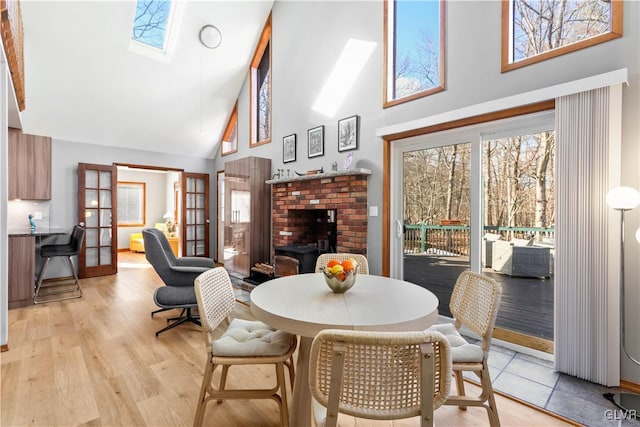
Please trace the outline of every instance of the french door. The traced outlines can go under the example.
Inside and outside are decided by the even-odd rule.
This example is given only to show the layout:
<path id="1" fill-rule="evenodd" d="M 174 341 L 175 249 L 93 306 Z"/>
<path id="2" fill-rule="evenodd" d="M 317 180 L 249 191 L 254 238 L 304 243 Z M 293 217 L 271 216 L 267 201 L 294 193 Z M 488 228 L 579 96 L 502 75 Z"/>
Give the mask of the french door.
<path id="1" fill-rule="evenodd" d="M 209 174 L 202 174 L 185 172 L 183 175 L 182 187 L 183 202 L 182 249 L 183 256 L 194 256 L 209 257 L 209 227 L 210 223 L 209 196 Z"/>
<path id="2" fill-rule="evenodd" d="M 117 232 L 117 200 L 116 196 L 117 180 L 117 168 L 113 165 L 103 165 L 78 163 L 78 224 L 86 228 L 85 241 L 78 257 L 79 278 L 103 276 L 117 273 L 117 244 L 116 240 Z"/>

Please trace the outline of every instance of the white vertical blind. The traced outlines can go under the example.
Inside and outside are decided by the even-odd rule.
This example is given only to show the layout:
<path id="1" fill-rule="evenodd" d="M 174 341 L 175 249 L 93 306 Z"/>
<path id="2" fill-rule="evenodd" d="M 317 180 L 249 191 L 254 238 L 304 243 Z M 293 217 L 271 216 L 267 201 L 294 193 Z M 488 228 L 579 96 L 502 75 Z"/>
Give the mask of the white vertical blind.
<path id="1" fill-rule="evenodd" d="M 619 254 L 610 242 L 609 210 L 605 201 L 607 190 L 618 182 L 611 182 L 610 165 L 619 163 L 612 162 L 611 145 L 620 146 L 619 138 L 609 137 L 620 134 L 609 128 L 619 126 L 619 121 L 610 120 L 610 87 L 606 87 L 556 98 L 556 212 L 555 339 L 555 365 L 558 370 L 590 381 L 610 386 L 619 385 L 620 361 L 619 342 L 615 337 L 619 336 L 619 305 L 613 303 L 619 296 L 618 278 Z M 614 102 L 620 102 L 617 96 Z"/>

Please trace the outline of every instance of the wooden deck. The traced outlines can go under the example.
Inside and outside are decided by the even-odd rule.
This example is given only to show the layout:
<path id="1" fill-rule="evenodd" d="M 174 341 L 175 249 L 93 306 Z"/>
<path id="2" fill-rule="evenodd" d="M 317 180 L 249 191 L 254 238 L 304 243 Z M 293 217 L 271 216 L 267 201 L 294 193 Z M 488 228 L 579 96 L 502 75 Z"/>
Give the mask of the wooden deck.
<path id="1" fill-rule="evenodd" d="M 497 327 L 553 341 L 554 336 L 553 332 L 554 282 L 553 275 L 548 279 L 513 277 L 495 272 L 491 269 L 484 269 L 483 273 L 498 281 L 503 287 L 503 293 L 496 323 Z M 469 258 L 464 256 L 404 255 L 404 279 L 429 289 L 439 298 L 440 303 L 439 310 L 442 315 L 451 316 L 449 309 L 450 295 L 458 275 L 469 268 Z"/>

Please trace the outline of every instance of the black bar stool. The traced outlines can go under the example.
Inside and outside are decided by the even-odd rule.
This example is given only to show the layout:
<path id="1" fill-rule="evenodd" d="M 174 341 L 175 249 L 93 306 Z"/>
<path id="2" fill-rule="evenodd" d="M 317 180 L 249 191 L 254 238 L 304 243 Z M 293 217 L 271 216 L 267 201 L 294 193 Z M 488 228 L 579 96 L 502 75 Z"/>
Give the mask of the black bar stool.
<path id="1" fill-rule="evenodd" d="M 73 229 L 68 243 L 60 244 L 43 245 L 40 249 L 40 255 L 44 260 L 37 279 L 34 298 L 34 304 L 42 303 L 82 297 L 82 292 L 79 281 L 77 271 L 73 264 L 71 257 L 76 255 L 80 252 L 85 236 L 85 229 L 76 225 Z M 74 279 L 73 288 L 69 288 L 69 282 L 49 282 L 44 280 L 44 276 L 49 260 L 54 257 L 66 257 Z M 46 298 L 49 296 L 59 294 L 72 294 L 56 298 Z M 52 290 L 46 289 L 53 287 L 57 288 Z"/>

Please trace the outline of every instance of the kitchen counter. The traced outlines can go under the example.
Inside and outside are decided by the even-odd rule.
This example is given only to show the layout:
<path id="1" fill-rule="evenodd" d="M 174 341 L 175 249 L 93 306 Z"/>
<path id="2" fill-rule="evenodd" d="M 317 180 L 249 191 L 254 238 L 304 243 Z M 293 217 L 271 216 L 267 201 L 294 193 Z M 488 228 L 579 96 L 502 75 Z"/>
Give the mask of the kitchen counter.
<path id="1" fill-rule="evenodd" d="M 26 228 L 12 229 L 7 230 L 10 237 L 17 237 L 40 236 L 62 235 L 70 233 L 66 229 L 57 227 L 47 228 L 49 227 L 38 227 L 32 232 L 30 228 Z"/>
<path id="2" fill-rule="evenodd" d="M 34 290 L 36 275 L 43 264 L 43 259 L 40 255 L 39 250 L 42 245 L 53 243 L 60 239 L 66 239 L 69 233 L 66 229 L 57 227 L 38 227 L 32 232 L 29 227 L 9 229 L 8 233 L 9 241 L 8 272 L 9 276 L 8 297 L 8 309 L 27 306 L 34 304 Z M 49 267 L 44 278 L 59 277 L 59 273 Z"/>

